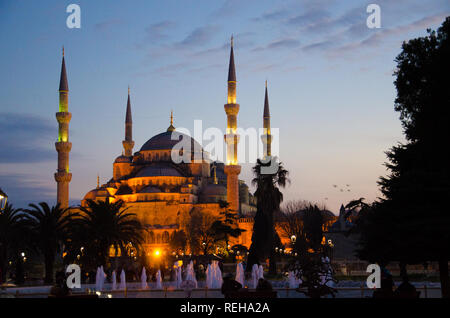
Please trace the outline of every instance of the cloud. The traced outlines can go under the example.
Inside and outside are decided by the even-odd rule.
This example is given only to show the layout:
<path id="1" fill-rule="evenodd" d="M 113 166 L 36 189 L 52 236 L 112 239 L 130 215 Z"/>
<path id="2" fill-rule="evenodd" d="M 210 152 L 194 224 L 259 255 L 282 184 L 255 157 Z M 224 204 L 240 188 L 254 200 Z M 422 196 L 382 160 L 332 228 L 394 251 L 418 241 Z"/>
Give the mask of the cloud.
<path id="1" fill-rule="evenodd" d="M 220 8 L 213 11 L 210 16 L 213 19 L 229 17 L 234 15 L 238 13 L 241 6 L 247 1 L 237 0 L 226 0 L 222 6 Z"/>
<path id="2" fill-rule="evenodd" d="M 51 149 L 52 142 L 55 138 L 56 134 L 56 124 L 52 123 L 48 120 L 38 116 L 26 114 L 6 113 L 0 113 L 0 149 L 3 149 L 0 153 L 0 163 L 31 163 L 42 162 L 56 159 L 56 153 L 53 147 Z"/>
<path id="3" fill-rule="evenodd" d="M 95 29 L 99 31 L 103 31 L 120 24 L 124 23 L 124 21 L 119 19 L 110 19 L 112 20 L 107 20 L 103 22 L 98 23 L 94 25 Z"/>
<path id="4" fill-rule="evenodd" d="M 262 51 L 264 50 L 285 49 L 290 49 L 298 47 L 301 44 L 299 40 L 291 38 L 285 38 L 287 39 L 276 40 L 271 42 L 265 46 L 260 46 L 253 49 L 251 50 L 254 52 Z"/>
<path id="5" fill-rule="evenodd" d="M 305 51 L 320 50 L 326 49 L 334 45 L 333 41 L 329 40 L 325 40 L 323 41 L 317 42 L 307 45 L 303 46 L 302 49 L 303 50 Z"/>
<path id="6" fill-rule="evenodd" d="M 296 40 L 298 39 L 287 38 L 289 39 L 284 39 L 275 41 L 268 44 L 267 47 L 268 49 L 285 48 L 292 48 L 296 47 L 300 45 L 300 41 Z"/>
<path id="7" fill-rule="evenodd" d="M 8 201 L 16 208 L 27 208 L 29 203 L 36 203 L 44 201 L 50 204 L 54 204 L 56 200 L 56 183 L 52 184 L 53 185 L 44 183 L 39 179 L 27 174 L 0 174 L 0 183 L 2 186 L 2 190 L 6 192 L 8 196 Z M 50 180 L 49 176 L 48 180 Z"/>
<path id="8" fill-rule="evenodd" d="M 172 21 L 166 20 L 150 25 L 145 29 L 146 36 L 146 39 L 152 41 L 158 41 L 167 38 L 168 36 L 166 32 L 172 29 L 176 26 L 176 23 Z"/>
<path id="9" fill-rule="evenodd" d="M 329 14 L 326 10 L 319 8 L 313 8 L 302 14 L 289 18 L 287 22 L 291 25 L 296 26 L 304 27 L 307 26 L 315 26 L 320 25 L 329 19 Z"/>
<path id="10" fill-rule="evenodd" d="M 205 26 L 199 27 L 193 30 L 186 38 L 179 42 L 174 45 L 177 47 L 185 47 L 202 46 L 210 42 L 211 40 L 217 32 L 219 28 L 216 26 L 207 25 Z"/>
<path id="11" fill-rule="evenodd" d="M 333 57 L 337 57 L 342 56 L 360 49 L 376 47 L 381 45 L 386 42 L 389 37 L 397 36 L 401 36 L 413 31 L 424 30 L 434 25 L 439 24 L 446 18 L 446 14 L 439 14 L 427 17 L 426 17 L 407 24 L 402 25 L 390 28 L 382 29 L 375 29 L 373 34 L 366 38 L 358 41 L 351 42 L 336 48 L 330 51 L 329 55 Z"/>
<path id="12" fill-rule="evenodd" d="M 277 21 L 287 17 L 289 15 L 290 11 L 286 9 L 274 9 L 276 10 L 267 11 L 264 13 L 259 17 L 253 18 L 252 21 L 260 22 L 269 21 Z"/>

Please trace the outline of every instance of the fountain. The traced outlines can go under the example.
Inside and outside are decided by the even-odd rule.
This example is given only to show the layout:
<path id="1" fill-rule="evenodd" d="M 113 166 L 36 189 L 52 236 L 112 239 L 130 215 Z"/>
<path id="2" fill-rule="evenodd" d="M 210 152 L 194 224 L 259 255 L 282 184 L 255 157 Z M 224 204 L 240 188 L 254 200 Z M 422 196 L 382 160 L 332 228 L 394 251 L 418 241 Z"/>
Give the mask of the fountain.
<path id="1" fill-rule="evenodd" d="M 106 274 L 104 273 L 103 266 L 97 268 L 96 279 L 96 290 L 99 291 L 103 290 L 105 278 L 106 278 Z"/>
<path id="2" fill-rule="evenodd" d="M 119 289 L 121 290 L 125 290 L 126 288 L 126 280 L 125 271 L 122 269 L 120 276 L 120 282 Z"/>
<path id="3" fill-rule="evenodd" d="M 299 277 L 298 279 L 295 271 L 290 271 L 288 275 L 288 280 L 289 288 L 296 288 L 300 286 L 298 285 L 302 283 L 302 281 Z"/>
<path id="4" fill-rule="evenodd" d="M 236 273 L 235 280 L 241 284 L 244 288 L 245 280 L 244 270 L 243 267 L 242 262 L 239 262 L 236 267 Z"/>
<path id="5" fill-rule="evenodd" d="M 175 277 L 176 287 L 178 290 L 181 286 L 182 280 L 182 266 L 178 261 L 174 263 L 175 273 Z"/>
<path id="6" fill-rule="evenodd" d="M 222 273 L 219 266 L 218 265 L 218 261 L 212 261 L 212 264 L 209 264 L 206 273 L 206 280 L 207 288 L 212 289 L 220 289 L 222 286 L 223 281 L 222 274 Z"/>
<path id="7" fill-rule="evenodd" d="M 213 286 L 212 282 L 213 280 L 213 276 L 211 264 L 208 264 L 206 272 L 206 285 L 208 289 L 214 288 L 211 286 Z"/>
<path id="8" fill-rule="evenodd" d="M 260 278 L 264 279 L 264 270 L 262 265 L 259 265 L 258 272 L 258 279 L 262 279 Z"/>
<path id="9" fill-rule="evenodd" d="M 145 267 L 142 268 L 141 279 L 141 289 L 146 289 L 148 288 L 147 279 L 146 271 Z"/>
<path id="10" fill-rule="evenodd" d="M 112 290 L 116 290 L 117 288 L 117 284 L 116 271 L 114 270 L 112 274 Z"/>
<path id="11" fill-rule="evenodd" d="M 193 261 L 191 261 L 188 266 L 187 268 L 185 281 L 192 281 L 193 288 L 197 288 L 198 286 L 198 285 L 194 269 Z"/>
<path id="12" fill-rule="evenodd" d="M 162 271 L 158 270 L 156 276 L 156 289 L 162 289 L 162 285 L 161 272 Z"/>
<path id="13" fill-rule="evenodd" d="M 251 279 L 251 288 L 256 289 L 257 284 L 259 276 L 259 269 L 257 264 L 255 264 L 252 266 Z"/>

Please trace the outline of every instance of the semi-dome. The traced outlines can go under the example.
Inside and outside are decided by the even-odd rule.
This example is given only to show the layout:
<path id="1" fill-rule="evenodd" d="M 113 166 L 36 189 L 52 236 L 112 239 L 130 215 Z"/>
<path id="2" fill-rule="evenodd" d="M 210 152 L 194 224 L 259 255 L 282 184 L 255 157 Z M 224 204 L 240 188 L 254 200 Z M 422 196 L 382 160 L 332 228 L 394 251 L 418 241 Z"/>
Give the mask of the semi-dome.
<path id="1" fill-rule="evenodd" d="M 141 193 L 161 193 L 162 191 L 158 188 L 154 186 L 148 185 L 150 186 L 147 186 L 140 191 L 138 192 Z"/>
<path id="2" fill-rule="evenodd" d="M 158 164 L 156 165 L 148 166 L 141 169 L 136 175 L 136 177 L 150 177 L 165 176 L 169 176 L 182 177 L 182 175 L 178 170 L 173 167 L 169 165 L 163 164 Z"/>
<path id="3" fill-rule="evenodd" d="M 188 142 L 190 141 L 191 145 L 191 152 L 202 152 L 202 148 L 200 144 L 188 135 L 175 131 L 169 130 L 159 134 L 155 136 L 150 139 L 141 147 L 140 151 L 159 150 L 171 150 L 175 145 L 181 141 Z"/>
<path id="4" fill-rule="evenodd" d="M 86 200 L 95 200 L 101 198 L 107 198 L 112 197 L 108 191 L 108 190 L 102 187 L 98 188 L 97 188 L 90 191 L 85 195 L 83 199 Z"/>

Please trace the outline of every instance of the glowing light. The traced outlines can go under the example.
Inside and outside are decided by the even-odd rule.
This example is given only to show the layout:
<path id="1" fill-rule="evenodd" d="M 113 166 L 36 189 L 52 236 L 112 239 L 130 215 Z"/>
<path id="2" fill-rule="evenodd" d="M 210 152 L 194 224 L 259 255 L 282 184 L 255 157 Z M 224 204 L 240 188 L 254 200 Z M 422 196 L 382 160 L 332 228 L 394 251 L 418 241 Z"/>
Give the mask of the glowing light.
<path id="1" fill-rule="evenodd" d="M 159 257 L 161 253 L 160 250 L 156 250 L 154 253 L 155 256 L 158 257 Z"/>

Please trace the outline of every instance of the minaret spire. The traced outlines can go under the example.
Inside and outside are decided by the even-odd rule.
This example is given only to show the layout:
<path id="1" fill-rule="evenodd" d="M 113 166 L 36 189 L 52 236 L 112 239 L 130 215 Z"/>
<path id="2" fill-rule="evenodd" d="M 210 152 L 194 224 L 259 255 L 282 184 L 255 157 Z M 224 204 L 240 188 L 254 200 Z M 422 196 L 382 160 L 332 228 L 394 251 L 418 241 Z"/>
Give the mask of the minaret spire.
<path id="1" fill-rule="evenodd" d="M 170 121 L 170 125 L 167 130 L 169 132 L 175 131 L 175 127 L 173 125 L 173 110 L 171 110 Z"/>
<path id="2" fill-rule="evenodd" d="M 234 51 L 233 46 L 234 48 L 233 39 L 233 35 L 231 38 L 230 58 L 229 62 L 228 81 L 228 104 L 236 103 L 236 75 L 234 57 Z"/>
<path id="3" fill-rule="evenodd" d="M 231 38 L 230 55 L 228 77 L 228 87 L 227 102 L 224 106 L 227 117 L 227 127 L 225 136 L 225 141 L 227 145 L 227 157 L 226 164 L 224 168 L 224 171 L 227 176 L 227 200 L 230 205 L 230 211 L 239 212 L 239 181 L 238 177 L 242 167 L 238 165 L 237 152 L 237 148 L 239 140 L 239 135 L 236 134 L 237 128 L 237 117 L 240 106 L 236 102 L 236 73 L 235 68 L 233 35 Z"/>
<path id="4" fill-rule="evenodd" d="M 124 155 L 128 157 L 132 156 L 133 146 L 134 148 L 134 142 L 132 139 L 132 115 L 131 111 L 130 92 L 130 88 L 128 85 L 128 94 L 126 111 L 125 126 L 125 138 L 122 142 L 124 149 Z"/>
<path id="5" fill-rule="evenodd" d="M 269 103 L 268 94 L 268 88 L 267 81 L 266 79 L 265 86 L 264 111 L 263 112 L 263 130 L 264 128 L 263 134 L 261 137 L 263 143 L 264 149 L 264 158 L 272 156 L 271 155 L 271 142 L 272 138 L 271 134 L 270 117 Z"/>
<path id="6" fill-rule="evenodd" d="M 63 46 L 62 55 L 62 62 L 60 78 L 59 93 L 59 110 L 56 114 L 56 118 L 58 122 L 58 139 L 55 145 L 55 147 L 58 153 L 58 160 L 57 171 L 54 175 L 55 180 L 57 183 L 57 201 L 61 206 L 63 208 L 67 208 L 69 200 L 69 185 L 72 175 L 69 171 L 69 155 L 72 145 L 69 141 L 69 123 L 71 119 L 71 113 L 67 111 L 69 106 L 68 99 L 69 92 L 65 62 L 65 54 Z"/>

